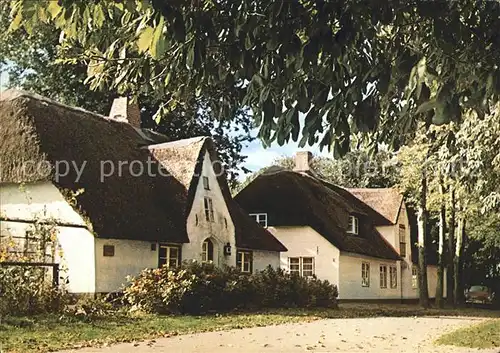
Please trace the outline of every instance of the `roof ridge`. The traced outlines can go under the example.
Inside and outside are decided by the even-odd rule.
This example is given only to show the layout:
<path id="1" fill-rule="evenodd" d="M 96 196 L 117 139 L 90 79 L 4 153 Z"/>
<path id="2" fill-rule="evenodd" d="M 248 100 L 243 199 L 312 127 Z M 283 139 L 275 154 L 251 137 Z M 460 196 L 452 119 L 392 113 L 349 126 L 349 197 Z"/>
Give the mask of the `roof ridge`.
<path id="1" fill-rule="evenodd" d="M 119 122 L 123 123 L 128 124 L 128 122 L 122 121 L 117 120 L 95 112 L 79 107 L 72 106 L 67 104 L 61 103 L 52 99 L 42 96 L 36 93 L 30 92 L 24 90 L 14 89 L 9 89 L 3 92 L 0 92 L 0 101 L 12 101 L 19 98 L 29 98 L 34 99 L 41 102 L 54 105 L 60 107 L 74 111 L 95 115 L 105 119 Z"/>
<path id="2" fill-rule="evenodd" d="M 175 140 L 161 143 L 153 144 L 147 146 L 148 149 L 153 148 L 151 149 L 160 148 L 175 148 L 187 146 L 196 143 L 200 142 L 204 142 L 211 137 L 207 136 L 196 136 L 194 137 L 188 138 Z"/>
<path id="3" fill-rule="evenodd" d="M 145 128 L 138 128 L 134 126 L 127 121 L 115 119 L 105 115 L 79 107 L 74 106 L 62 103 L 47 97 L 40 95 L 36 93 L 18 89 L 8 89 L 0 93 L 0 102 L 7 102 L 15 100 L 19 98 L 26 98 L 33 99 L 37 101 L 55 106 L 72 111 L 92 115 L 97 118 L 113 122 L 131 126 L 142 138 L 146 140 L 152 141 L 152 138 L 148 137 L 146 133 L 156 136 L 168 139 L 167 135 Z"/>

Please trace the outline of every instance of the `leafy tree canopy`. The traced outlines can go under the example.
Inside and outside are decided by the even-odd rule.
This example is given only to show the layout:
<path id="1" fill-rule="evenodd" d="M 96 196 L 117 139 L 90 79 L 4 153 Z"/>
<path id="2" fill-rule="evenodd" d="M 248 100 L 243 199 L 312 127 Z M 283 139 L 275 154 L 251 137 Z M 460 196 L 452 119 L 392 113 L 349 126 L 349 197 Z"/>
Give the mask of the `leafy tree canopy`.
<path id="1" fill-rule="evenodd" d="M 8 86 L 20 88 L 40 94 L 66 104 L 81 107 L 104 115 L 108 114 L 112 101 L 118 94 L 115 87 L 109 87 L 94 91 L 85 83 L 87 76 L 87 64 L 79 61 L 64 61 L 59 43 L 60 31 L 47 24 L 41 24 L 29 35 L 23 30 L 8 32 L 9 24 L 9 2 L 3 2 L 0 6 L 0 29 L 4 34 L 0 39 L 0 72 L 7 72 L 9 79 Z M 168 105 L 168 98 L 159 94 L 146 94 L 146 92 L 137 92 L 142 110 L 141 114 L 143 126 L 164 134 L 173 139 L 178 139 L 204 135 L 211 135 L 218 148 L 219 155 L 225 164 L 230 182 L 235 183 L 245 158 L 242 153 L 242 149 L 252 138 L 250 132 L 252 125 L 244 110 L 236 110 L 230 119 L 221 121 L 217 115 L 208 109 L 204 100 L 193 97 L 180 105 Z"/>
<path id="2" fill-rule="evenodd" d="M 216 115 L 229 118 L 235 110 L 243 106 L 252 108 L 263 142 L 283 144 L 291 140 L 333 148 L 334 152 L 342 155 L 348 150 L 351 131 L 376 132 L 375 139 L 387 141 L 396 146 L 404 142 L 404 135 L 414 129 L 417 121 L 439 124 L 460 120 L 463 111 L 473 109 L 481 116 L 488 112 L 489 103 L 497 101 L 500 93 L 500 37 L 497 32 L 500 27 L 500 4 L 496 1 L 413 1 L 391 0 L 374 1 L 282 0 L 253 0 L 231 1 L 193 0 L 76 1 L 70 0 L 48 1 L 17 0 L 12 2 L 11 30 L 21 26 L 31 33 L 38 31 L 41 23 L 50 23 L 62 33 L 61 42 L 66 59 L 87 62 L 89 82 L 93 88 L 112 87 L 121 91 L 145 91 L 168 95 L 171 101 L 181 104 L 194 95 L 205 100 Z M 299 124 L 299 113 L 305 114 L 305 124 Z"/>

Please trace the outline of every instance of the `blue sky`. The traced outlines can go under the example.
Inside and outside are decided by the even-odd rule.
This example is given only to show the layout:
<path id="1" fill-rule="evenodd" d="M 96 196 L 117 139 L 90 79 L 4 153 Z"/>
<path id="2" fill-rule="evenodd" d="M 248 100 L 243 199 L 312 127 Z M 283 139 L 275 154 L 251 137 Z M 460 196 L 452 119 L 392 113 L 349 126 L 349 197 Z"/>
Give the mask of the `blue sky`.
<path id="1" fill-rule="evenodd" d="M 255 140 L 247 147 L 242 152 L 248 157 L 244 165 L 244 166 L 252 171 L 256 171 L 261 168 L 272 164 L 272 162 L 278 158 L 285 156 L 290 156 L 294 155 L 296 151 L 305 150 L 311 151 L 315 155 L 321 154 L 322 155 L 329 155 L 325 147 L 322 153 L 320 152 L 318 147 L 307 146 L 303 148 L 299 148 L 297 143 L 290 143 L 281 147 L 276 143 L 272 145 L 268 148 L 264 148 L 259 140 Z"/>

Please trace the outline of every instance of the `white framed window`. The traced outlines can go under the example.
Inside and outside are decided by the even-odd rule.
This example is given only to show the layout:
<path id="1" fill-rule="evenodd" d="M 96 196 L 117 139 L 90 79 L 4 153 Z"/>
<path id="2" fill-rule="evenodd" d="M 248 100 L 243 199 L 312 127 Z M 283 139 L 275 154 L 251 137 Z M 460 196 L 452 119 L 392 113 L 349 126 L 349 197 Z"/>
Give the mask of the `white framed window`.
<path id="1" fill-rule="evenodd" d="M 209 197 L 204 197 L 204 208 L 205 216 L 206 220 L 210 222 L 214 222 L 215 220 L 214 214 L 213 203 L 212 199 Z"/>
<path id="2" fill-rule="evenodd" d="M 393 289 L 397 288 L 398 283 L 397 276 L 397 267 L 395 266 L 391 266 L 389 276 L 390 274 L 390 288 Z"/>
<path id="3" fill-rule="evenodd" d="M 414 289 L 418 288 L 418 268 L 415 266 L 413 266 L 412 269 L 412 288 Z"/>
<path id="4" fill-rule="evenodd" d="M 203 176 L 202 178 L 203 182 L 203 186 L 205 190 L 210 190 L 209 179 L 207 176 Z"/>
<path id="5" fill-rule="evenodd" d="M 313 276 L 315 272 L 314 261 L 314 257 L 288 257 L 288 263 L 289 271 L 290 273 L 305 277 L 309 277 Z"/>
<path id="6" fill-rule="evenodd" d="M 242 273 L 252 273 L 252 267 L 253 261 L 252 252 L 250 251 L 246 251 L 238 250 L 237 253 L 237 258 L 236 260 L 237 264 L 237 268 L 239 268 Z"/>
<path id="7" fill-rule="evenodd" d="M 213 243 L 210 239 L 206 239 L 202 244 L 202 262 L 204 263 L 213 262 L 214 256 L 214 248 Z"/>
<path id="8" fill-rule="evenodd" d="M 248 214 L 253 218 L 254 218 L 256 222 L 260 224 L 262 227 L 267 228 L 268 224 L 267 213 L 251 213 L 253 214 Z"/>
<path id="9" fill-rule="evenodd" d="M 385 265 L 380 265 L 380 288 L 387 288 L 387 266 Z"/>
<path id="10" fill-rule="evenodd" d="M 359 233 L 359 219 L 355 216 L 350 215 L 349 217 L 348 224 L 347 233 L 352 234 L 358 235 Z"/>
<path id="11" fill-rule="evenodd" d="M 399 240 L 400 254 L 402 257 L 406 257 L 407 252 L 406 251 L 406 245 L 407 247 L 406 240 L 406 229 L 405 225 L 399 225 Z"/>
<path id="12" fill-rule="evenodd" d="M 178 267 L 180 263 L 180 247 L 171 245 L 159 244 L 159 267 L 165 266 L 171 268 Z"/>
<path id="13" fill-rule="evenodd" d="M 362 279 L 361 284 L 362 282 L 362 287 L 369 287 L 370 285 L 370 264 L 365 262 L 363 262 L 362 265 Z"/>

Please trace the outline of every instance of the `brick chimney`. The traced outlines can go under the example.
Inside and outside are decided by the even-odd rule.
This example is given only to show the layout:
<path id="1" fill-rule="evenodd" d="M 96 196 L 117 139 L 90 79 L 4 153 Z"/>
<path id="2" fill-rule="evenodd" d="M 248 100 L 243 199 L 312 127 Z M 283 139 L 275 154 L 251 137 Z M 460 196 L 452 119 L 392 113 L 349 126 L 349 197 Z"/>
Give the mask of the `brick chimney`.
<path id="1" fill-rule="evenodd" d="M 131 103 L 131 99 L 127 97 L 118 97 L 113 101 L 111 109 L 109 115 L 110 118 L 123 122 L 127 122 L 131 125 L 136 128 L 141 128 L 141 123 L 140 110 L 139 105 L 137 101 Z"/>
<path id="2" fill-rule="evenodd" d="M 310 170 L 310 162 L 312 158 L 312 153 L 308 151 L 297 151 L 295 157 L 294 156 L 295 163 L 295 167 L 294 165 L 293 171 L 300 172 L 309 172 Z"/>

